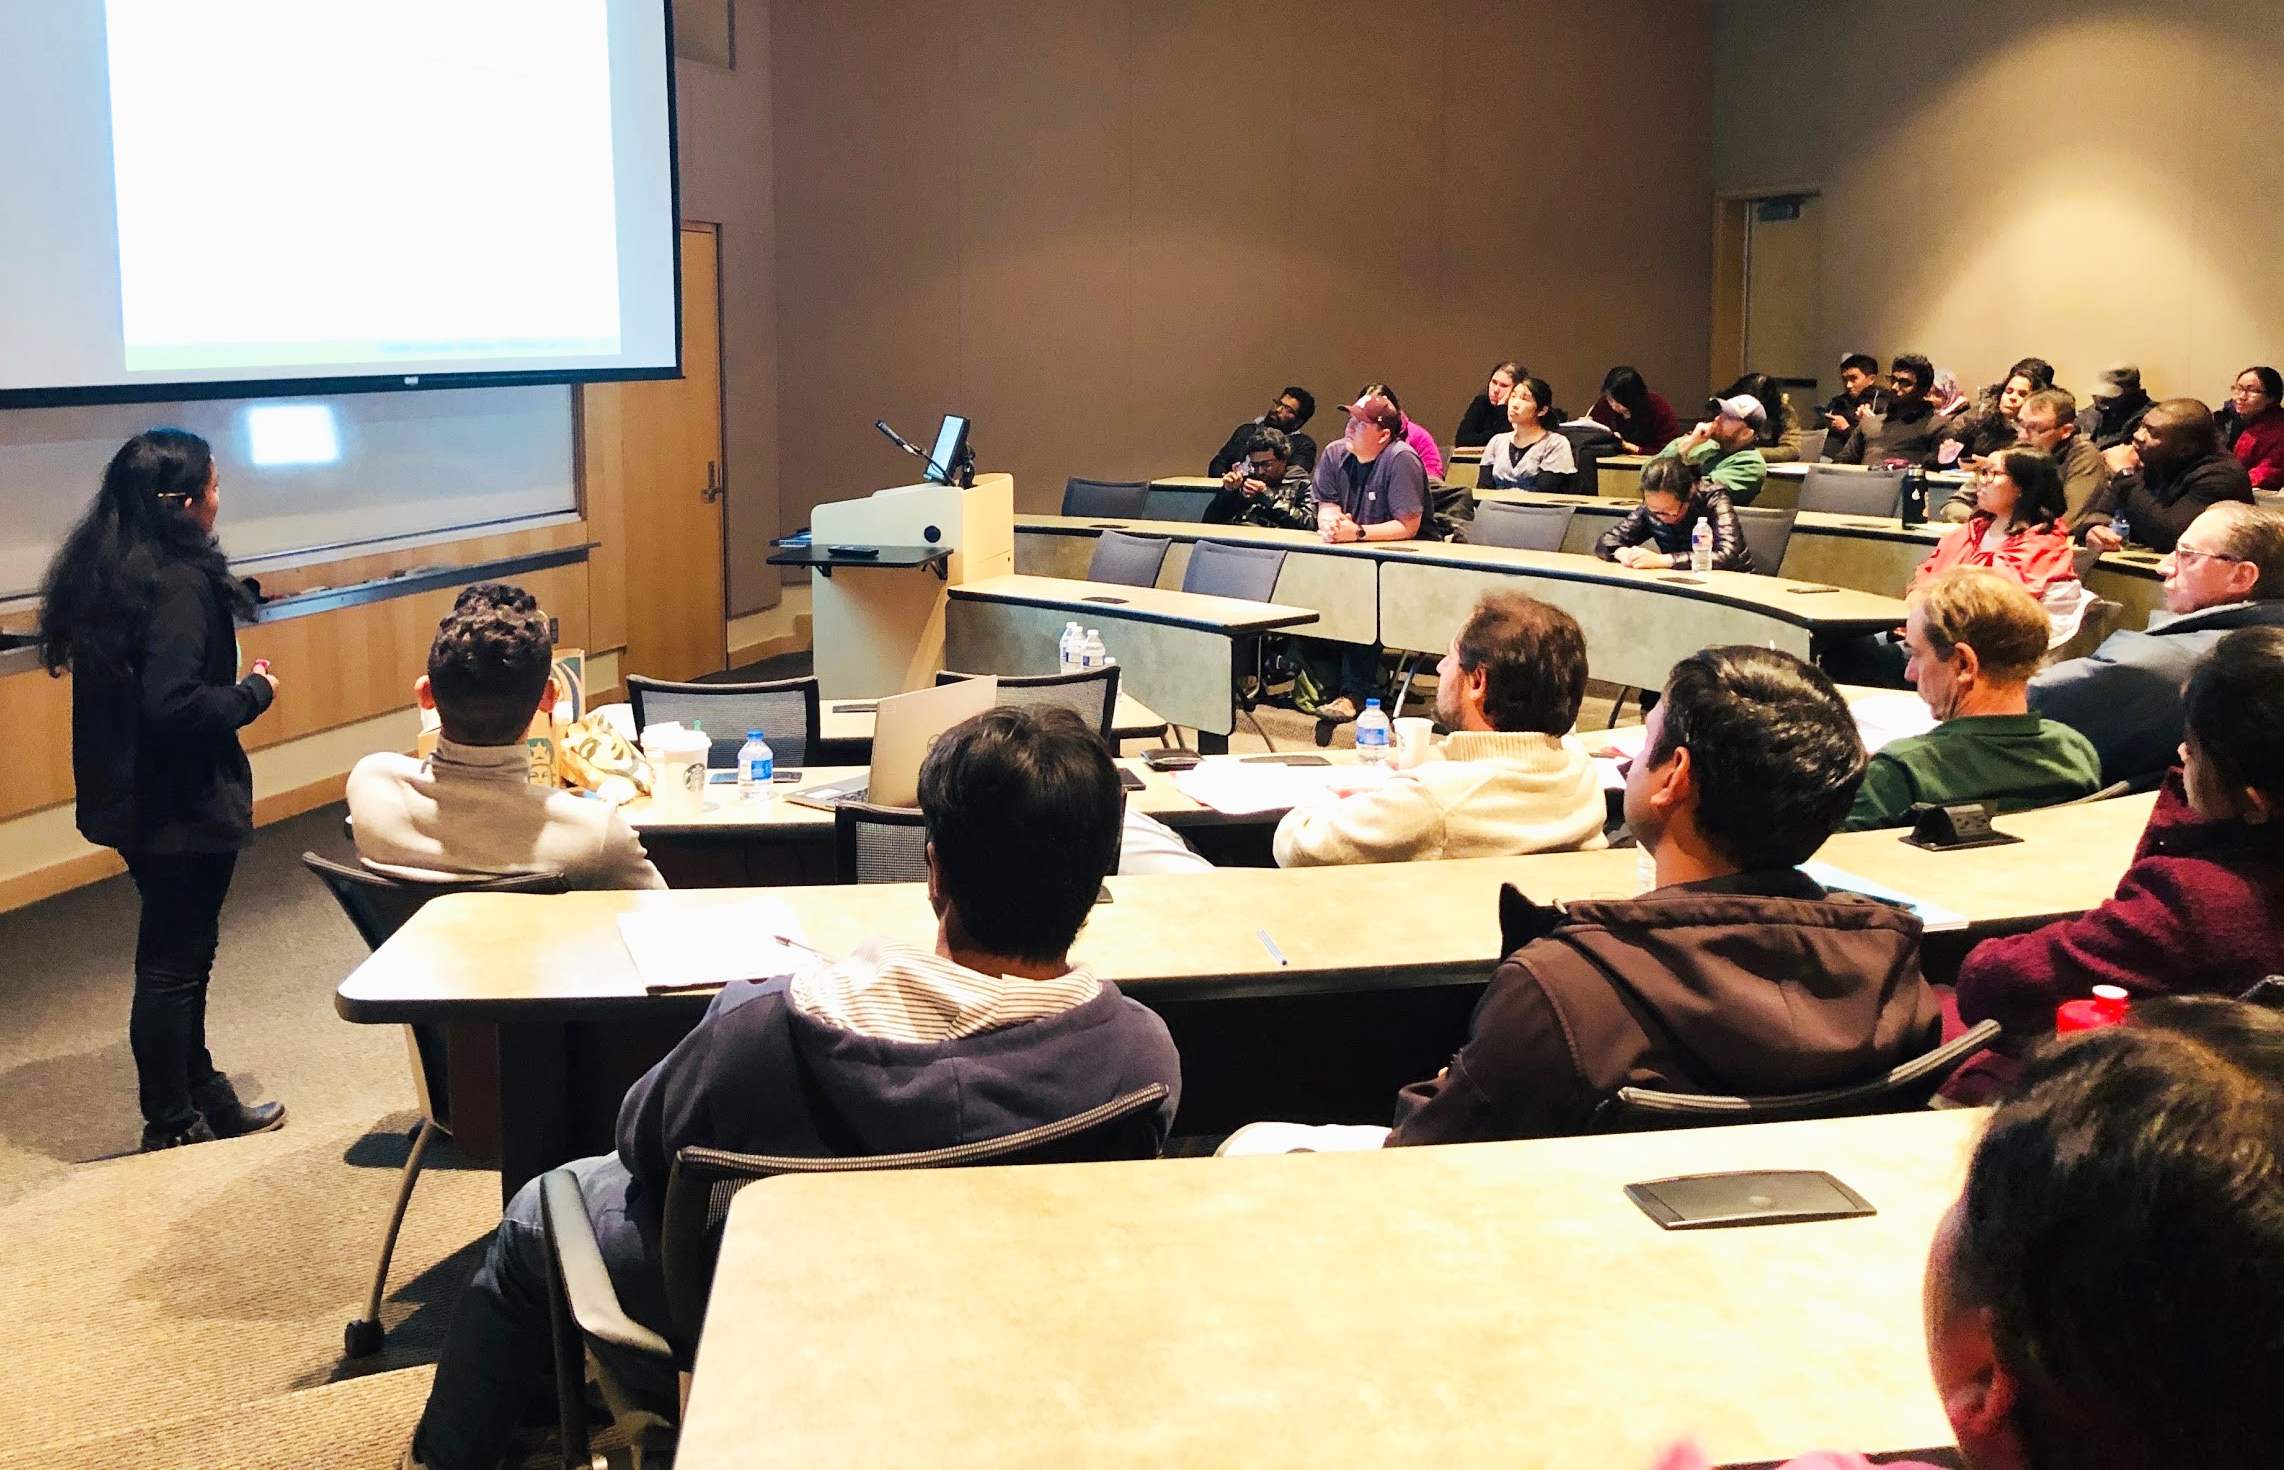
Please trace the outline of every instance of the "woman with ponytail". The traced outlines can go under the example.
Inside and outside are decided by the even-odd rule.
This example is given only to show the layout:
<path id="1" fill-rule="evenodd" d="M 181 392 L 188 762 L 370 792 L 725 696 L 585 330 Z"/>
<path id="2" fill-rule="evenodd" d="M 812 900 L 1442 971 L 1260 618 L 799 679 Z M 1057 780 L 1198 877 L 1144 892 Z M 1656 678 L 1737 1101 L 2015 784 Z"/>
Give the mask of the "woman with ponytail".
<path id="1" fill-rule="evenodd" d="M 243 1105 L 205 1047 L 205 1005 L 223 903 L 238 854 L 252 838 L 252 781 L 237 731 L 271 706 L 278 682 L 263 662 L 238 679 L 234 622 L 252 618 L 252 601 L 230 572 L 212 532 L 221 499 L 213 456 L 205 440 L 179 429 L 153 429 L 128 441 L 110 460 L 95 500 L 58 550 L 42 585 L 41 659 L 51 673 L 73 675 L 72 739 L 78 829 L 90 841 L 121 852 L 141 899 L 130 1032 L 147 1150 L 266 1130 L 284 1122 L 282 1104 Z"/>

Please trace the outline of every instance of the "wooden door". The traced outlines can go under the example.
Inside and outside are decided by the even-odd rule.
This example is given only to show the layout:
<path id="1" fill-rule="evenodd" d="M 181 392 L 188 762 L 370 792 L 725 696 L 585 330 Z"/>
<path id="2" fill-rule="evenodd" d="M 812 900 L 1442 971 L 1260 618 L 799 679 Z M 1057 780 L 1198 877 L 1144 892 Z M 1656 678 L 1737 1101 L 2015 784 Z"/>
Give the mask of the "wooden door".
<path id="1" fill-rule="evenodd" d="M 685 225 L 681 231 L 683 378 L 589 389 L 612 400 L 605 411 L 618 430 L 625 557 L 624 593 L 626 646 L 624 672 L 680 680 L 726 668 L 723 447 L 719 313 L 718 234 L 713 226 Z"/>

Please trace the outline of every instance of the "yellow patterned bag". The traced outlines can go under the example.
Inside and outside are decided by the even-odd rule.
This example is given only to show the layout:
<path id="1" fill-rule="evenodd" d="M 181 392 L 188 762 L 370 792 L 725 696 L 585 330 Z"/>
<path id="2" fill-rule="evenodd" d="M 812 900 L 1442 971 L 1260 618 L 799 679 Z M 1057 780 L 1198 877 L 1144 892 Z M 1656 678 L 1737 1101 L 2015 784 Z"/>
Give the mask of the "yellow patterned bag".
<path id="1" fill-rule="evenodd" d="M 558 731 L 558 773 L 566 786 L 589 791 L 615 803 L 650 794 L 652 778 L 649 765 L 633 744 L 600 714 L 592 714 Z"/>

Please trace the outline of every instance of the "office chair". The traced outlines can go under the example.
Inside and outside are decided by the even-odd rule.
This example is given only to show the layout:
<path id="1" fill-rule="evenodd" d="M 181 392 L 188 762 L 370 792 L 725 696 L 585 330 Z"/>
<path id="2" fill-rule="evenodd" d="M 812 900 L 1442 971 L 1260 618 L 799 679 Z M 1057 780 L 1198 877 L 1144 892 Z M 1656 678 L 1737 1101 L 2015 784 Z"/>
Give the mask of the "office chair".
<path id="1" fill-rule="evenodd" d="M 820 742 L 820 684 L 815 676 L 754 683 L 680 683 L 629 675 L 624 678 L 637 735 L 651 723 L 701 721 L 710 742 L 708 765 L 713 768 L 733 768 L 749 729 L 762 728 L 778 769 L 800 768 Z"/>
<path id="2" fill-rule="evenodd" d="M 1803 430 L 1798 451 L 1798 461 L 1811 465 L 1821 462 L 1830 432 L 1828 428 Z"/>
<path id="3" fill-rule="evenodd" d="M 1181 591 L 1259 602 L 1271 602 L 1287 553 L 1280 549 L 1247 546 L 1202 539 L 1193 544 L 1182 584 Z M 1272 752 L 1275 746 L 1252 710 L 1267 688 L 1261 636 L 1247 637 L 1252 665 L 1250 692 L 1241 678 L 1233 692 L 1233 704 Z"/>
<path id="4" fill-rule="evenodd" d="M 1797 505 L 1800 511 L 1880 518 L 1895 518 L 1904 471 L 1845 468 L 1812 464 L 1802 483 Z"/>
<path id="5" fill-rule="evenodd" d="M 1086 576 L 1089 581 L 1141 587 L 1154 587 L 1171 543 L 1169 538 L 1137 534 L 1106 528 L 1098 537 Z"/>
<path id="6" fill-rule="evenodd" d="M 2078 546 L 2073 549 L 2072 558 L 2074 576 L 2083 583 L 2097 567 L 2102 553 L 2099 548 L 2088 546 Z"/>
<path id="7" fill-rule="evenodd" d="M 1204 521 L 1208 509 L 1220 495 L 1220 487 L 1157 485 L 1146 487 L 1140 514 L 1142 519 L 1198 523 Z"/>
<path id="8" fill-rule="evenodd" d="M 1507 548 L 1560 552 L 1575 514 L 1575 507 L 1566 505 L 1541 505 L 1485 499 L 1477 503 L 1474 523 L 1466 537 L 1470 544 Z"/>
<path id="9" fill-rule="evenodd" d="M 379 1317 L 388 1271 L 401 1226 L 428 1149 L 438 1135 L 451 1135 L 446 1036 L 443 1027 L 424 1024 L 404 1027 L 421 1121 L 404 1165 L 363 1316 L 347 1324 L 343 1337 L 346 1357 L 364 1358 L 380 1351 L 386 1335 Z M 427 902 L 444 894 L 472 892 L 563 893 L 567 888 L 560 874 L 519 875 L 440 883 L 401 881 L 359 866 L 343 865 L 306 851 L 301 862 L 323 883 L 369 948 L 377 950 Z"/>
<path id="10" fill-rule="evenodd" d="M 1147 482 L 1111 482 L 1072 477 L 1067 480 L 1060 513 L 1065 516 L 1139 519 L 1144 517 L 1145 496 L 1149 488 Z"/>
<path id="11" fill-rule="evenodd" d="M 1795 528 L 1797 512 L 1792 509 L 1736 507 L 1734 511 L 1744 540 L 1752 558 L 1754 573 L 1779 577 L 1786 551 Z"/>
<path id="12" fill-rule="evenodd" d="M 1923 1107 L 1970 1057 L 1991 1045 L 2001 1032 L 1998 1021 L 1986 1020 L 1952 1041 L 1901 1064 L 1867 1083 L 1797 1094 L 1751 1098 L 1624 1087 L 1597 1109 L 1588 1131 L 1606 1133 L 1855 1116 L 1906 1111 Z"/>
<path id="13" fill-rule="evenodd" d="M 548 1242 L 550 1312 L 562 1457 L 566 1470 L 586 1470 L 590 1462 L 584 1411 L 584 1348 L 597 1341 L 689 1370 L 699 1338 L 727 1215 L 737 1191 L 753 1182 L 783 1175 L 1048 1164 L 1157 1157 L 1155 1113 L 1170 1094 L 1165 1084 L 1151 1084 L 1067 1119 L 994 1139 L 914 1153 L 816 1158 L 749 1155 L 692 1146 L 678 1152 L 665 1192 L 660 1248 L 669 1324 L 664 1336 L 628 1318 L 612 1286 L 574 1172 L 559 1168 L 541 1179 L 542 1220 Z M 608 1376 L 607 1360 L 597 1358 L 598 1370 Z"/>
<path id="14" fill-rule="evenodd" d="M 1120 671 L 1118 664 L 1056 675 L 998 676 L 998 707 L 1033 707 L 1049 704 L 1062 704 L 1076 709 L 1114 748 L 1113 731 Z M 979 675 L 939 669 L 934 681 L 939 686 Z"/>
<path id="15" fill-rule="evenodd" d="M 845 800 L 834 807 L 834 848 L 837 883 L 925 882 L 928 876 L 925 852 L 926 836 L 921 812 L 915 808 L 890 807 Z"/>

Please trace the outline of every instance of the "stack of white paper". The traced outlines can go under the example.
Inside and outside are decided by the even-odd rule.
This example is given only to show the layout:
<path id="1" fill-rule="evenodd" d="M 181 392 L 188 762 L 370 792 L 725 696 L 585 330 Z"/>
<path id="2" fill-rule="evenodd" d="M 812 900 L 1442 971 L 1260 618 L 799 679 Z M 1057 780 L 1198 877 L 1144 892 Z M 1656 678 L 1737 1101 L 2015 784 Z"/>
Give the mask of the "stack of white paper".
<path id="1" fill-rule="evenodd" d="M 1235 758 L 1214 758 L 1174 775 L 1175 788 L 1195 802 L 1226 815 L 1248 815 L 1287 810 L 1303 804 L 1334 798 L 1387 779 L 1387 767 L 1343 764 L 1300 766 L 1271 762 L 1250 762 Z"/>
<path id="2" fill-rule="evenodd" d="M 763 897 L 715 907 L 672 910 L 630 910 L 616 917 L 622 939 L 647 992 L 713 989 L 739 979 L 760 979 L 803 972 L 822 963 L 822 957 L 809 947 L 799 918 L 782 899 Z"/>

